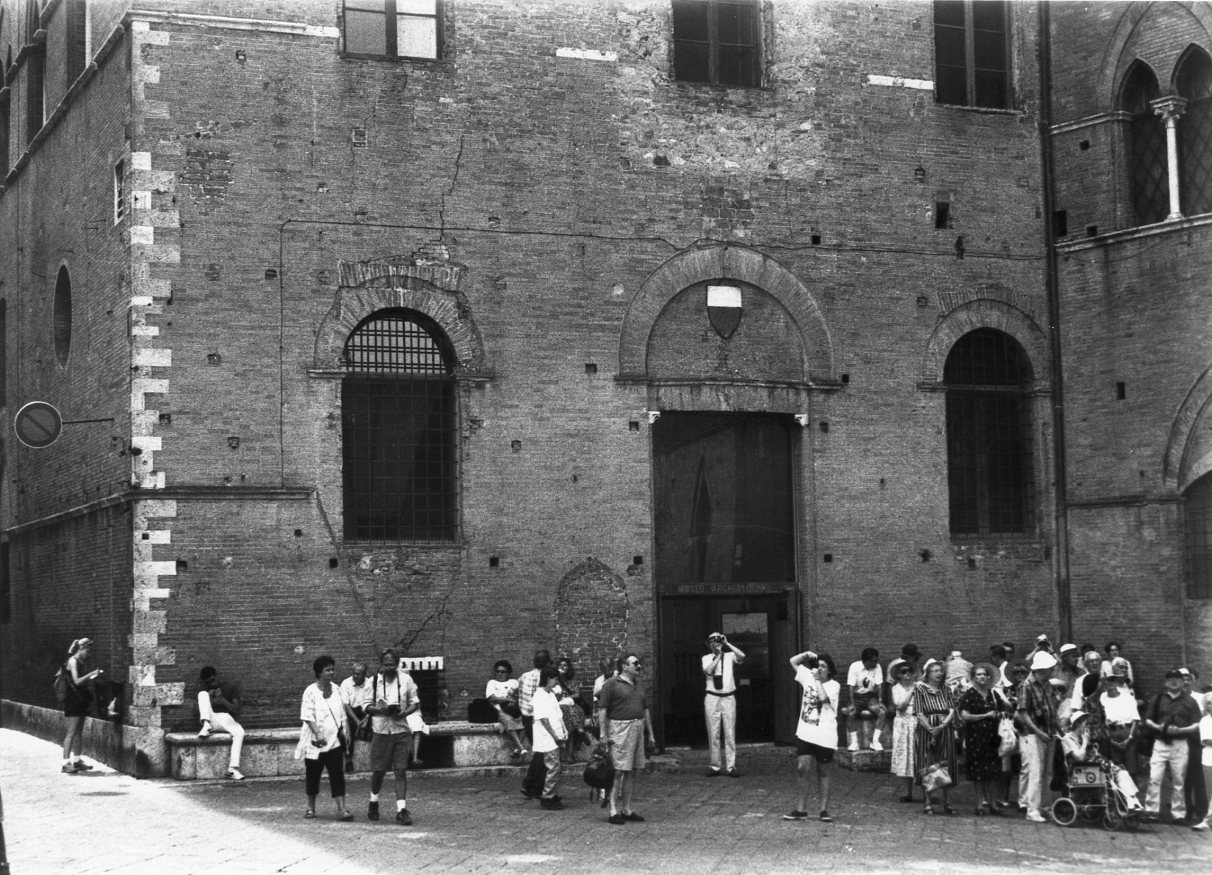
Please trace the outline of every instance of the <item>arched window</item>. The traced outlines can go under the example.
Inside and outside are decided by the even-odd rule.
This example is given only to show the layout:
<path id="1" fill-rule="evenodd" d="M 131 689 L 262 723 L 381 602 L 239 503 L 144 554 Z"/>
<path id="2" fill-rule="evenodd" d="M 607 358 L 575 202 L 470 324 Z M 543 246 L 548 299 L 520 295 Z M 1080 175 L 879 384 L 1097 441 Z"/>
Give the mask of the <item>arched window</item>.
<path id="1" fill-rule="evenodd" d="M 1026 534 L 1034 530 L 1031 419 L 1027 390 L 1032 378 L 1030 365 L 1020 344 L 1011 336 L 995 329 L 981 328 L 964 335 L 953 347 L 944 366 L 950 522 L 950 530 L 953 536 L 981 537 Z"/>
<path id="2" fill-rule="evenodd" d="M 346 539 L 380 541 L 453 540 L 457 534 L 456 403 L 453 347 L 435 321 L 415 311 L 393 309 L 376 312 L 362 322 L 348 337 L 342 354 L 346 372 L 341 385 L 343 437 L 344 530 Z"/>
<path id="3" fill-rule="evenodd" d="M 1191 46 L 1180 61 L 1175 82 L 1178 95 L 1187 99 L 1188 103 L 1177 125 L 1180 175 L 1180 203 L 1183 214 L 1188 216 L 1212 212 L 1212 59 L 1202 48 Z"/>
<path id="4" fill-rule="evenodd" d="M 70 353 L 72 334 L 72 287 L 69 273 L 66 265 L 61 265 L 57 275 L 53 305 L 53 339 L 56 359 L 61 366 L 67 363 Z"/>
<path id="5" fill-rule="evenodd" d="M 1186 563 L 1186 583 L 1187 597 L 1194 599 L 1212 599 L 1212 472 L 1201 477 L 1185 491 L 1183 509 Z"/>
<path id="6" fill-rule="evenodd" d="M 1126 156 L 1136 225 L 1145 225 L 1163 221 L 1169 212 L 1169 200 L 1167 170 L 1167 150 L 1164 123 L 1149 103 L 1161 95 L 1155 74 L 1145 63 L 1138 61 L 1133 64 L 1125 78 L 1120 94 L 1120 109 L 1132 115 L 1127 130 Z"/>

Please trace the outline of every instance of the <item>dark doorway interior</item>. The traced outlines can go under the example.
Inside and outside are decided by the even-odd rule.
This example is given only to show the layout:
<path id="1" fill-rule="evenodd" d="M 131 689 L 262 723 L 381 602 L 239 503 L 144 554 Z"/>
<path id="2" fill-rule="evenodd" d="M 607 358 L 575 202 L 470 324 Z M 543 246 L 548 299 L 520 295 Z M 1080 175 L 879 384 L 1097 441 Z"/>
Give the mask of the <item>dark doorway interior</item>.
<path id="1" fill-rule="evenodd" d="M 706 653 L 705 638 L 710 631 L 724 631 L 748 657 L 737 673 L 738 740 L 771 741 L 793 731 L 794 691 L 787 660 L 794 652 L 797 624 L 793 457 L 795 426 L 791 416 L 741 413 L 664 413 L 653 427 L 655 539 L 655 576 L 661 599 L 660 681 L 661 729 L 666 744 L 705 743 L 701 657 Z"/>

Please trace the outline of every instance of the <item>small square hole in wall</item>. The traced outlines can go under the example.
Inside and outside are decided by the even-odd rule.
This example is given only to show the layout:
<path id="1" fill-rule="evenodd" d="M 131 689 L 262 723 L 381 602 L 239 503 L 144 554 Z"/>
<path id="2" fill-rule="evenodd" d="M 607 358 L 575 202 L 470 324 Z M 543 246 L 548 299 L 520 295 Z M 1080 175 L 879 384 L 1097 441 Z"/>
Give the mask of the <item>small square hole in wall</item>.
<path id="1" fill-rule="evenodd" d="M 951 221 L 950 206 L 949 202 L 943 201 L 937 201 L 935 204 L 934 217 L 934 227 L 937 229 L 946 229 L 951 227 Z"/>
<path id="2" fill-rule="evenodd" d="M 499 568 L 500 564 L 500 559 L 496 556 L 489 556 L 489 568 Z"/>
<path id="3" fill-rule="evenodd" d="M 330 557 L 328 564 L 329 568 L 335 569 L 339 567 L 339 561 L 337 557 Z"/>
<path id="4" fill-rule="evenodd" d="M 829 423 L 825 421 L 821 421 L 819 424 L 819 429 L 821 433 L 829 433 Z"/>
<path id="5" fill-rule="evenodd" d="M 1079 150 L 1083 151 L 1087 151 L 1090 147 L 1090 142 L 1088 139 L 1084 139 L 1079 142 Z"/>
<path id="6" fill-rule="evenodd" d="M 516 453 L 520 452 L 522 444 L 521 440 L 512 440 L 510 446 L 511 444 L 511 451 Z"/>
<path id="7" fill-rule="evenodd" d="M 176 562 L 176 569 L 178 574 L 180 574 L 188 571 L 188 562 L 184 560 L 178 559 Z"/>
<path id="8" fill-rule="evenodd" d="M 629 431 L 634 432 L 639 432 L 639 421 L 629 421 L 628 426 Z"/>
<path id="9" fill-rule="evenodd" d="M 1097 225 L 1087 225 L 1085 231 L 1087 238 L 1092 238 L 1098 236 L 1099 231 Z"/>
<path id="10" fill-rule="evenodd" d="M 822 239 L 820 234 L 811 234 L 811 245 L 820 245 Z"/>
<path id="11" fill-rule="evenodd" d="M 597 374 L 598 370 L 598 366 L 594 363 L 585 363 L 585 373 L 588 375 L 593 375 Z"/>
<path id="12" fill-rule="evenodd" d="M 633 556 L 632 565 L 642 565 L 644 561 L 644 557 L 641 555 Z"/>
<path id="13" fill-rule="evenodd" d="M 824 563 L 828 564 L 833 562 L 833 554 L 829 553 L 825 553 L 822 558 Z"/>
<path id="14" fill-rule="evenodd" d="M 1126 383 L 1122 382 L 1116 382 L 1116 396 L 1117 400 L 1126 400 Z"/>

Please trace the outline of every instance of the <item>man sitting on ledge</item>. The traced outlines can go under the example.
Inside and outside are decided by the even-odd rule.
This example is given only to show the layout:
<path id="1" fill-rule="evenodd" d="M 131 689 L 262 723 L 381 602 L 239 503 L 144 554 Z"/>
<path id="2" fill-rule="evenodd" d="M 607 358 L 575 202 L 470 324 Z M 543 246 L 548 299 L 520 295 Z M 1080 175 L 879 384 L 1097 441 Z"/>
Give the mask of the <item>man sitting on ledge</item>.
<path id="1" fill-rule="evenodd" d="M 227 778 L 241 780 L 245 777 L 239 770 L 241 751 L 245 735 L 243 727 L 235 719 L 239 716 L 241 700 L 238 687 L 231 684 L 225 692 L 215 668 L 206 665 L 201 671 L 200 676 L 203 688 L 198 694 L 198 705 L 201 728 L 197 735 L 201 738 L 209 736 L 213 728 L 231 734 L 232 742 Z"/>

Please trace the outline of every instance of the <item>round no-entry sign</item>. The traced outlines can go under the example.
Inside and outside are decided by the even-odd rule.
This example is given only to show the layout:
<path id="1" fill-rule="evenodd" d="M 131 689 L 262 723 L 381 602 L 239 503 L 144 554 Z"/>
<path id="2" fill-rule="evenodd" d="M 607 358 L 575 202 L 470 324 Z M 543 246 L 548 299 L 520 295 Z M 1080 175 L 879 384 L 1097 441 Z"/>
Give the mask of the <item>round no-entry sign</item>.
<path id="1" fill-rule="evenodd" d="M 63 421 L 60 412 L 50 403 L 39 401 L 34 401 L 26 404 L 19 409 L 14 420 L 14 429 L 19 440 L 29 448 L 47 448 L 56 441 L 62 430 Z"/>

